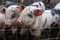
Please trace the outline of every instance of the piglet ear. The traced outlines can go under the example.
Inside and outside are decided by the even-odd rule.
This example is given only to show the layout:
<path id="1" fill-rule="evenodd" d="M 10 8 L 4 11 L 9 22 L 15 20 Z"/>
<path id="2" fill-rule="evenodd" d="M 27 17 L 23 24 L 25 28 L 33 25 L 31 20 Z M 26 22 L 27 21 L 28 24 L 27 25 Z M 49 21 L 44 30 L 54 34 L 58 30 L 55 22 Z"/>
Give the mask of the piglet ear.
<path id="1" fill-rule="evenodd" d="M 4 14 L 5 14 L 6 10 L 5 8 L 2 8 L 1 12 Z"/>
<path id="2" fill-rule="evenodd" d="M 37 17 L 38 16 L 42 15 L 42 10 L 38 9 L 36 9 L 35 11 L 34 9 L 34 13 Z"/>
<path id="3" fill-rule="evenodd" d="M 20 13 L 25 7 L 23 5 L 19 5 L 17 8 Z"/>

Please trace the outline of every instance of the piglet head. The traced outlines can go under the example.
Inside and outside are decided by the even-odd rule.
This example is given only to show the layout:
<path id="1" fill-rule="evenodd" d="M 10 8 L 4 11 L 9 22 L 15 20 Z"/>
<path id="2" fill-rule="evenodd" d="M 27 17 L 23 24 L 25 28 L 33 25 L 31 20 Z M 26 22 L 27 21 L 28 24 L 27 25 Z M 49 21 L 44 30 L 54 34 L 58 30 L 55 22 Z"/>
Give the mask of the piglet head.
<path id="1" fill-rule="evenodd" d="M 42 11 L 39 9 L 35 7 L 31 7 L 33 6 L 29 7 L 31 6 L 27 7 L 21 12 L 21 14 L 17 20 L 17 24 L 25 26 L 29 26 L 33 25 L 35 21 L 38 16 L 42 15 Z"/>

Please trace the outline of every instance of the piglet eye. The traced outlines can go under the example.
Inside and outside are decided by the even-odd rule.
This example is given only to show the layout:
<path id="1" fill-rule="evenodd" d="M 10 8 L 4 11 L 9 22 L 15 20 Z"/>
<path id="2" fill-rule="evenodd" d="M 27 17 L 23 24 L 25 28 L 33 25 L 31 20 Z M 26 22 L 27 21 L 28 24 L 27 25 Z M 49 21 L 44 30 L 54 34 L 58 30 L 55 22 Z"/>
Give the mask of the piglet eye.
<path id="1" fill-rule="evenodd" d="M 16 14 L 13 14 L 11 17 L 12 19 L 16 17 Z"/>
<path id="2" fill-rule="evenodd" d="M 33 16 L 32 14 L 28 14 L 28 15 L 31 19 Z"/>

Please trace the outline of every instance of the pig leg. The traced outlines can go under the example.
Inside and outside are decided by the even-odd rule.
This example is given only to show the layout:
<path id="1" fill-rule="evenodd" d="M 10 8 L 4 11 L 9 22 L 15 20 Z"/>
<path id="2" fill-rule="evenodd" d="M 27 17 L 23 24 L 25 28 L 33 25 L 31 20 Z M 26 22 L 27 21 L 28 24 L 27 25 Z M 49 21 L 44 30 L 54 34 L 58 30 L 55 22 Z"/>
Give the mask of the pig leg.
<path id="1" fill-rule="evenodd" d="M 23 35 L 26 31 L 26 29 L 21 29 L 20 34 Z"/>
<path id="2" fill-rule="evenodd" d="M 13 34 L 16 33 L 17 29 L 16 27 L 12 27 L 12 32 Z"/>
<path id="3" fill-rule="evenodd" d="M 39 40 L 40 38 L 41 30 L 39 29 L 34 29 L 30 30 L 30 31 L 33 36 L 34 36 L 33 39 L 35 40 Z"/>

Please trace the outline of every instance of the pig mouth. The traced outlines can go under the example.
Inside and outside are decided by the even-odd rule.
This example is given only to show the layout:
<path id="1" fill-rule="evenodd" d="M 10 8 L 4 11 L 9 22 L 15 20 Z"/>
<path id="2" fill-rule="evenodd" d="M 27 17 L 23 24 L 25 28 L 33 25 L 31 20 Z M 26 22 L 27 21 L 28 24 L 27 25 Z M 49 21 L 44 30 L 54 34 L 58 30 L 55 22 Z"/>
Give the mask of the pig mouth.
<path id="1" fill-rule="evenodd" d="M 11 27 L 13 25 L 7 24 L 5 24 L 5 27 Z"/>
<path id="2" fill-rule="evenodd" d="M 12 26 L 10 25 L 5 25 L 5 29 L 6 27 L 10 28 Z"/>

